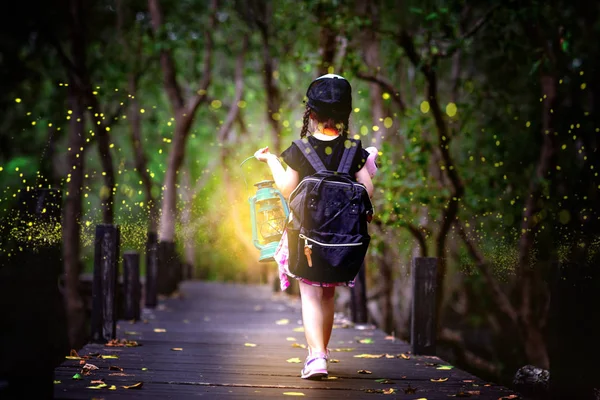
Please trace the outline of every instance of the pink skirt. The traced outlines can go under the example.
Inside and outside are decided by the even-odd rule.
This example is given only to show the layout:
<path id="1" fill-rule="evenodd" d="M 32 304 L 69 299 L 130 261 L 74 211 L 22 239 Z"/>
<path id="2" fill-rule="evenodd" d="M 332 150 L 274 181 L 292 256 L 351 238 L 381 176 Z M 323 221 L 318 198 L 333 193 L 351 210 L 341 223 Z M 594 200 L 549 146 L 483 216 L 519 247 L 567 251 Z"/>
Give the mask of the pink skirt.
<path id="1" fill-rule="evenodd" d="M 355 281 L 328 283 L 311 281 L 293 274 L 289 271 L 289 251 L 287 234 L 287 230 L 285 230 L 275 251 L 274 258 L 278 265 L 279 276 L 280 280 L 280 286 L 282 291 L 285 291 L 290 285 L 288 277 L 294 278 L 304 283 L 312 286 L 329 287 L 341 286 L 354 287 Z"/>

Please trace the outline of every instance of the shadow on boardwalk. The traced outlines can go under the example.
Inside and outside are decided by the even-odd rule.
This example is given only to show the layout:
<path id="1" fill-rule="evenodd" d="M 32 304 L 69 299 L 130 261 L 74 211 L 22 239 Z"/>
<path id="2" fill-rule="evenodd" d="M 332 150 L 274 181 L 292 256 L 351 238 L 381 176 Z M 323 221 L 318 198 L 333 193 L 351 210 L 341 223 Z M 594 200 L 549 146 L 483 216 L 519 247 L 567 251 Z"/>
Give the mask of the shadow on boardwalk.
<path id="1" fill-rule="evenodd" d="M 335 363 L 330 364 L 330 378 L 323 381 L 306 381 L 298 376 L 307 351 L 300 347 L 304 342 L 299 303 L 282 295 L 273 295 L 267 286 L 260 286 L 199 282 L 182 282 L 180 297 L 163 300 L 155 310 L 144 309 L 141 322 L 119 321 L 116 337 L 140 343 L 138 347 L 111 347 L 95 344 L 87 345 L 77 353 L 84 360 L 68 359 L 55 370 L 55 398 L 66 399 L 160 398 L 177 399 L 202 397 L 220 399 L 234 398 L 243 399 L 304 397 L 312 399 L 346 398 L 351 399 L 397 398 L 406 399 L 446 399 L 454 397 L 471 397 L 477 399 L 517 398 L 514 393 L 503 387 L 492 385 L 456 368 L 444 367 L 448 364 L 436 357 L 412 356 L 407 343 L 386 336 L 382 331 L 354 327 L 336 321 L 330 346 Z M 81 372 L 86 363 L 99 367 L 86 375 Z M 141 382 L 141 388 L 123 388 Z M 72 379 L 79 372 L 81 379 Z"/>

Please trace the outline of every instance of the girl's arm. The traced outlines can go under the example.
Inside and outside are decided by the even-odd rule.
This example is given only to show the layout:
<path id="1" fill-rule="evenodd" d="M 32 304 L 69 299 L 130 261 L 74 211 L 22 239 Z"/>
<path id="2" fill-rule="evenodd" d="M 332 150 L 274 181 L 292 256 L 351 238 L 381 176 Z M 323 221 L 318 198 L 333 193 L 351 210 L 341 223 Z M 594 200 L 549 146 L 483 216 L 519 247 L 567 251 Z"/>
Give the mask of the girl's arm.
<path id="1" fill-rule="evenodd" d="M 371 199 L 373 195 L 374 187 L 371 179 L 371 175 L 370 175 L 366 165 L 365 164 L 355 175 L 357 182 L 363 184 L 366 188 L 369 196 Z"/>
<path id="2" fill-rule="evenodd" d="M 255 153 L 255 157 L 260 161 L 266 162 L 270 168 L 276 185 L 286 199 L 288 198 L 292 191 L 295 189 L 299 182 L 299 173 L 290 167 L 285 169 L 276 155 L 269 152 L 268 147 L 260 149 Z"/>

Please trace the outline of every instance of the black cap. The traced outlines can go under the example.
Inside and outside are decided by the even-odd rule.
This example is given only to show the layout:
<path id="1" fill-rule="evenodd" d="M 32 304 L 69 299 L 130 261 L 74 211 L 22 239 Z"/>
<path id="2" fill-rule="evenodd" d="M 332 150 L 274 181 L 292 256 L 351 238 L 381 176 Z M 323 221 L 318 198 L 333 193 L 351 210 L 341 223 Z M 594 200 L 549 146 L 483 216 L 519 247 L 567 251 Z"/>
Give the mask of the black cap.
<path id="1" fill-rule="evenodd" d="M 338 75 L 332 74 L 326 74 L 314 80 L 309 86 L 306 95 L 308 99 L 307 105 L 317 113 L 322 116 L 329 116 L 340 119 L 344 119 L 348 117 L 352 109 L 351 85 L 346 79 Z"/>

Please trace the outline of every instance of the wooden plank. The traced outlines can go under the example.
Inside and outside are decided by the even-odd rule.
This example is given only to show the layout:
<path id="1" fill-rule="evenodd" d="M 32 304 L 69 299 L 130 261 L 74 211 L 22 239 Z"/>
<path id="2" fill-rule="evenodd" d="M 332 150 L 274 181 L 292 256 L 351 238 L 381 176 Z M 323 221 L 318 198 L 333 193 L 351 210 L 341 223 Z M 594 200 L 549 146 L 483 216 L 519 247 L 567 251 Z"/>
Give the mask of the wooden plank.
<path id="1" fill-rule="evenodd" d="M 92 355 L 86 362 L 99 367 L 80 381 L 71 378 L 83 368 L 79 360 L 66 360 L 55 371 L 55 379 L 61 382 L 54 387 L 55 398 L 154 398 L 158 397 L 181 398 L 204 396 L 210 398 L 285 398 L 284 392 L 302 392 L 307 397 L 319 399 L 346 398 L 356 399 L 371 398 L 379 394 L 366 392 L 390 388 L 396 389 L 399 398 L 445 399 L 462 392 L 479 392 L 474 398 L 495 400 L 512 392 L 484 381 L 456 368 L 437 369 L 447 363 L 436 357 L 410 354 L 410 345 L 375 329 L 359 329 L 344 319 L 337 319 L 330 346 L 335 363 L 330 364 L 330 381 L 309 381 L 300 379 L 300 371 L 307 350 L 292 345 L 305 343 L 301 325 L 301 312 L 299 302 L 272 295 L 268 287 L 184 281 L 181 285 L 182 296 L 160 299 L 157 308 L 143 310 L 141 322 L 118 321 L 117 337 L 137 341 L 141 347 L 107 347 L 101 344 L 89 344 L 79 351 L 79 356 Z M 103 378 L 108 385 L 115 385 L 117 390 L 87 389 L 93 379 Z M 136 390 L 121 387 L 143 381 L 143 388 Z M 117 359 L 102 359 L 97 355 L 117 355 Z M 362 355 L 377 355 L 381 358 L 355 357 Z M 110 370 L 110 366 L 123 368 L 123 372 Z M 295 357 L 301 363 L 289 363 Z M 404 391 L 417 390 L 408 396 Z M 382 384 L 380 379 L 391 380 Z M 372 372 L 367 375 L 359 370 Z"/>

